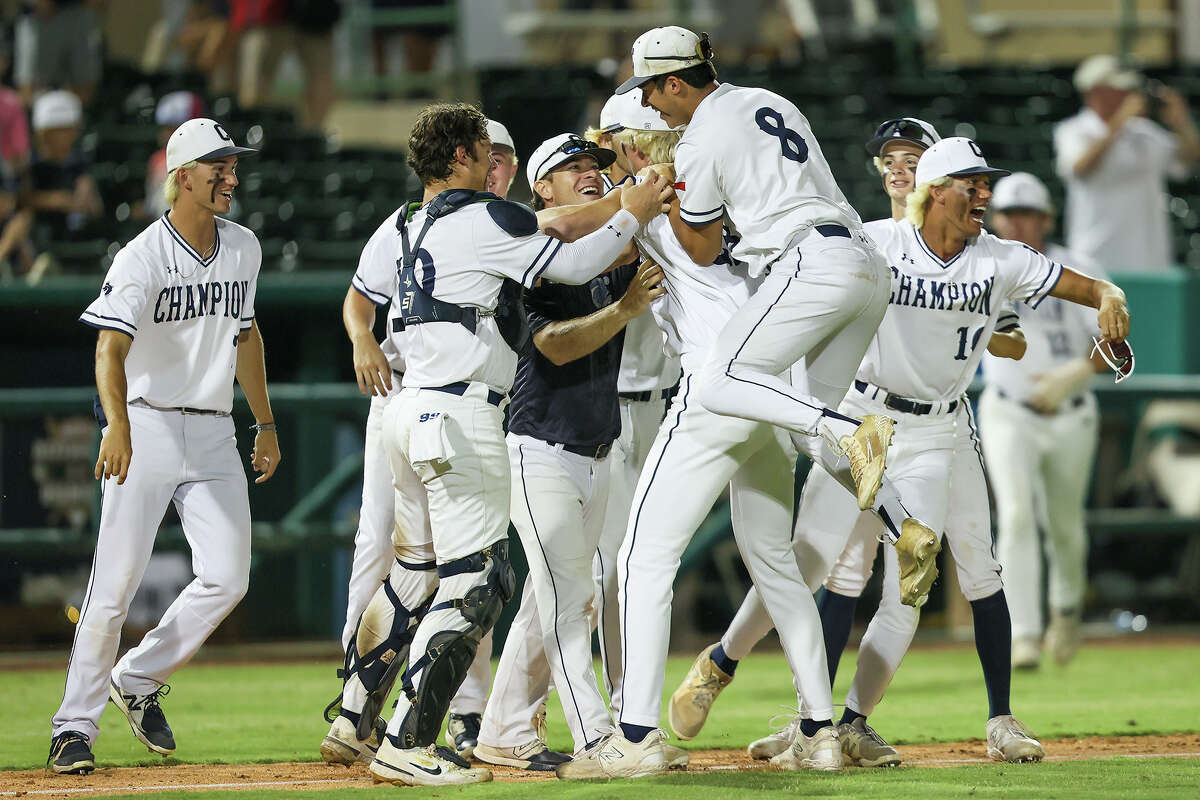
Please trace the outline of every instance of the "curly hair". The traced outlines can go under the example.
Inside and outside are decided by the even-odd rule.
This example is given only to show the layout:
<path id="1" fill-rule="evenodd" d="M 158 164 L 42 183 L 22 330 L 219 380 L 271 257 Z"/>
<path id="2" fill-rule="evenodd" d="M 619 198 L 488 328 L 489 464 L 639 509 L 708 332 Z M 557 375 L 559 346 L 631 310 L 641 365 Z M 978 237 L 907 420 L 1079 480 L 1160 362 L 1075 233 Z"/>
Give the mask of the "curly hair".
<path id="1" fill-rule="evenodd" d="M 906 217 L 917 230 L 924 226 L 924 220 L 927 209 L 931 187 L 949 185 L 953 180 L 947 175 L 919 185 L 906 198 Z"/>
<path id="2" fill-rule="evenodd" d="M 473 160 L 475 143 L 488 138 L 486 118 L 478 108 L 464 103 L 430 105 L 422 110 L 413 126 L 409 139 L 407 163 L 415 172 L 424 185 L 449 178 L 453 171 L 452 167 L 458 146 L 464 147 Z"/>

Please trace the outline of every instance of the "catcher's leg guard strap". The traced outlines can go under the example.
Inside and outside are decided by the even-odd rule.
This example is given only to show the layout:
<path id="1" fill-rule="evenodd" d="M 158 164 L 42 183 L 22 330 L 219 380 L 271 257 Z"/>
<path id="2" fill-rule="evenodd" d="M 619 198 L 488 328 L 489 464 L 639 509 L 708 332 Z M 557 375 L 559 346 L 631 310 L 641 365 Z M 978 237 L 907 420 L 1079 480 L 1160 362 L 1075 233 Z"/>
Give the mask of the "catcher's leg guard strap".
<path id="1" fill-rule="evenodd" d="M 502 540 L 477 553 L 439 566 L 439 576 L 444 579 L 471 573 L 484 573 L 478 581 L 465 592 L 464 596 L 433 604 L 429 612 L 457 609 L 468 624 L 465 630 L 441 630 L 430 637 L 425 653 L 411 662 L 404 674 L 404 690 L 412 705 L 402 722 L 398 736 L 402 748 L 423 746 L 436 740 L 451 700 L 466 676 L 481 638 L 495 625 L 505 604 L 514 594 L 515 576 L 508 560 L 508 542 Z M 417 674 L 421 675 L 418 687 L 414 689 L 413 682 Z"/>

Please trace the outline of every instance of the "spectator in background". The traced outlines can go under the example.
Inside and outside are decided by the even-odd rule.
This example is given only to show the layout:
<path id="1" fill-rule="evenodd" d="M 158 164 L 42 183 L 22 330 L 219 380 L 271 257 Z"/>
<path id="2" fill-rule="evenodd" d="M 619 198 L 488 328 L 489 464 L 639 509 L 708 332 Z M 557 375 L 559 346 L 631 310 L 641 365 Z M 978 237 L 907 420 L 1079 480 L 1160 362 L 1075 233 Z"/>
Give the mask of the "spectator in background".
<path id="1" fill-rule="evenodd" d="M 235 54 L 228 21 L 229 12 L 227 0 L 163 0 L 163 18 L 153 26 L 148 34 L 142 60 L 143 72 L 156 73 L 164 70 L 176 73 L 185 69 L 193 69 L 205 74 L 208 92 L 213 95 L 232 91 Z"/>
<path id="2" fill-rule="evenodd" d="M 281 56 L 289 49 L 296 53 L 304 74 L 302 121 L 307 128 L 320 129 L 334 100 L 332 65 L 332 29 L 341 16 L 341 6 L 337 0 L 229 0 L 229 25 L 240 49 L 238 102 L 244 109 L 264 106 Z"/>
<path id="3" fill-rule="evenodd" d="M 155 121 L 158 126 L 158 150 L 150 156 L 147 167 L 145 185 L 145 197 L 138 218 L 150 218 L 161 216 L 169 209 L 163 190 L 167 175 L 166 162 L 166 144 L 178 126 L 192 119 L 206 115 L 206 108 L 202 98 L 189 91 L 176 91 L 163 96 L 156 106 Z"/>
<path id="4" fill-rule="evenodd" d="M 1086 105 L 1078 114 L 1058 124 L 1055 130 L 1056 170 L 1067 186 L 1066 231 L 1068 248 L 1094 261 L 1109 271 L 1167 271 L 1175 262 L 1172 250 L 1166 179 L 1185 179 L 1200 157 L 1200 138 L 1184 99 L 1177 91 L 1154 82 L 1146 83 L 1135 71 L 1124 69 L 1114 56 L 1098 55 L 1086 59 L 1077 69 L 1073 80 Z M 1169 130 L 1148 117 L 1156 116 Z"/>
<path id="5" fill-rule="evenodd" d="M 68 90 L 57 90 L 41 95 L 34 103 L 32 117 L 36 149 L 31 168 L 31 203 L 34 213 L 35 241 L 42 246 L 72 238 L 88 221 L 102 215 L 103 205 L 95 182 L 88 173 L 89 163 L 75 148 L 81 131 L 82 111 L 80 100 Z M 56 266 L 50 253 L 39 253 L 27 280 L 34 283 Z"/>
<path id="6" fill-rule="evenodd" d="M 449 22 L 428 22 L 417 25 L 398 26 L 392 25 L 372 28 L 372 43 L 376 79 L 388 77 L 387 60 L 389 39 L 396 34 L 402 34 L 407 74 L 425 76 L 432 71 L 441 39 L 451 33 Z M 447 0 L 369 0 L 372 11 L 384 11 L 417 8 L 447 8 Z M 416 85 L 406 90 L 406 96 L 413 99 L 432 98 L 433 93 L 428 85 Z M 383 97 L 387 92 L 380 92 Z"/>
<path id="7" fill-rule="evenodd" d="M 26 105 L 30 104 L 39 91 L 57 87 L 69 87 L 84 104 L 89 103 L 102 69 L 102 44 L 100 19 L 95 10 L 101 0 L 22 0 L 23 13 L 17 20 L 15 27 L 15 46 L 16 58 L 14 79 Z"/>
<path id="8" fill-rule="evenodd" d="M 6 86 L 0 86 L 0 279 L 9 280 L 16 274 L 27 274 L 32 264 L 32 252 L 28 244 L 28 233 L 32 219 L 32 211 L 25 206 L 31 148 L 29 128 L 24 107 L 17 92 Z M 6 43 L 0 38 L 0 75 L 7 73 L 9 54 Z"/>

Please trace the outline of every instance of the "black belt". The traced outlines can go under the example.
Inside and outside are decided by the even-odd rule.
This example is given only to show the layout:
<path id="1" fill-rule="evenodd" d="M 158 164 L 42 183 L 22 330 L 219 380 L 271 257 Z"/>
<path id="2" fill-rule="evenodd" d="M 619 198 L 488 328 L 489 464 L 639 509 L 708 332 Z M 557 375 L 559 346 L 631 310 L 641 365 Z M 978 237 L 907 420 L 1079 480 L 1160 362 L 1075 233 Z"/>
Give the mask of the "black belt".
<path id="1" fill-rule="evenodd" d="M 617 396 L 621 399 L 638 402 L 642 402 L 653 401 L 667 398 L 673 390 L 674 387 L 666 389 L 629 392 L 619 392 Z"/>
<path id="2" fill-rule="evenodd" d="M 161 407 L 152 405 L 143 400 L 134 400 L 129 405 L 133 405 L 148 408 L 159 411 L 170 412 L 177 412 L 182 414 L 191 415 L 224 416 L 230 416 L 229 412 L 223 411 L 190 407 Z"/>
<path id="3" fill-rule="evenodd" d="M 824 237 L 838 237 L 851 238 L 851 234 L 848 228 L 839 224 L 820 224 L 814 226 L 814 229 Z"/>
<path id="4" fill-rule="evenodd" d="M 884 396 L 882 402 L 885 407 L 904 413 L 916 415 L 926 415 L 932 413 L 936 406 L 940 404 L 922 402 L 913 400 L 887 392 Z M 853 383 L 858 392 L 865 394 L 870 390 L 871 386 L 865 382 L 857 379 Z M 958 400 L 953 400 L 946 406 L 945 413 L 952 413 L 957 408 Z"/>
<path id="5" fill-rule="evenodd" d="M 598 445 L 572 445 L 572 444 L 548 441 L 548 444 L 560 447 L 563 451 L 597 460 L 602 460 L 607 457 L 611 449 L 611 444 L 607 443 Z"/>
<path id="6" fill-rule="evenodd" d="M 470 384 L 466 382 L 457 382 L 448 385 L 435 387 L 419 387 L 419 388 L 428 390 L 444 392 L 460 396 L 463 396 L 469 388 Z M 495 406 L 499 407 L 505 398 L 504 394 L 489 389 L 487 396 L 487 402 Z"/>
<path id="7" fill-rule="evenodd" d="M 1052 416 L 1063 411 L 1076 409 L 1084 405 L 1087 401 L 1087 394 L 1081 394 L 1069 399 L 1063 401 L 1057 410 L 1048 412 L 1038 409 L 1028 402 L 1018 401 L 999 389 L 995 389 L 998 396 L 1011 402 L 1017 403 L 1023 407 L 1040 416 Z"/>

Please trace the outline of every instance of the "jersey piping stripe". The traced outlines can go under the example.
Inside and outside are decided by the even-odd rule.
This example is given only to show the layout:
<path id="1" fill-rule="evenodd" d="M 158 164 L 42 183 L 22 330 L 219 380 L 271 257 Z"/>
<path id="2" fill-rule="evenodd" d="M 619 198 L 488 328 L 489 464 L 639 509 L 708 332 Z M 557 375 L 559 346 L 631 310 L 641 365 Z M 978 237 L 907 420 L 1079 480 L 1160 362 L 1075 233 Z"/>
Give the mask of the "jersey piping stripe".
<path id="1" fill-rule="evenodd" d="M 611 673 L 613 666 L 611 659 L 612 648 L 606 645 L 605 636 L 605 627 L 604 623 L 605 609 L 609 601 L 605 591 L 604 581 L 601 581 L 599 587 L 599 596 L 600 600 L 598 612 L 597 637 L 601 650 L 602 664 L 604 668 L 604 676 L 607 694 L 611 697 L 614 689 L 614 684 Z M 605 569 L 603 556 L 600 548 L 598 546 L 595 555 L 600 567 L 600 575 L 604 574 Z"/>
<path id="2" fill-rule="evenodd" d="M 351 286 L 360 294 L 374 304 L 379 306 L 386 305 L 390 302 L 390 297 L 374 291 L 366 287 L 364 283 L 356 273 L 352 279 Z"/>
<path id="3" fill-rule="evenodd" d="M 733 364 L 757 329 L 776 305 L 780 301 L 794 279 L 794 275 L 788 279 L 777 297 L 764 311 L 760 318 L 749 331 L 729 362 L 725 366 L 724 375 L 734 381 L 760 387 L 812 409 L 821 411 L 824 415 L 827 410 L 822 407 L 813 405 L 790 394 L 780 391 L 773 387 L 740 377 L 730 372 Z"/>
<path id="4" fill-rule="evenodd" d="M 220 250 L 220 237 L 219 228 L 214 220 L 214 227 L 215 239 L 213 251 L 207 259 L 201 257 L 199 253 L 182 237 L 174 227 L 169 220 L 166 213 L 160 219 L 164 223 L 173 239 L 191 255 L 193 259 L 205 266 L 210 265 L 217 257 Z"/>
<path id="5" fill-rule="evenodd" d="M 136 326 L 120 318 L 102 315 L 86 309 L 81 316 L 88 315 L 104 320 L 119 323 L 126 326 L 135 331 L 138 330 Z"/>
<path id="6" fill-rule="evenodd" d="M 628 598 L 629 574 L 629 565 L 637 544 L 637 536 L 642 510 L 651 490 L 658 472 L 674 434 L 681 424 L 682 416 L 686 411 L 692 377 L 689 373 L 684 382 L 684 387 L 680 396 L 680 410 L 667 435 L 665 443 L 651 472 L 651 476 L 643 493 L 633 517 L 633 525 L 630 534 L 630 544 L 626 560 L 625 594 Z M 622 659 L 622 672 L 624 676 L 630 675 L 628 667 L 628 628 L 625 617 L 626 610 L 623 606 L 620 610 L 621 615 Z M 625 707 L 623 702 L 622 713 Z"/>
<path id="7" fill-rule="evenodd" d="M 949 260 L 944 260 L 930 249 L 919 230 L 914 229 L 915 237 L 919 245 L 925 253 L 944 269 L 948 268 L 961 256 L 966 252 L 966 248 L 971 246 L 970 242 L 966 243 L 963 249 L 956 254 Z"/>
<path id="8" fill-rule="evenodd" d="M 518 445 L 522 489 L 526 507 L 533 530 L 534 535 L 545 563 L 554 599 L 554 630 L 555 642 L 559 655 L 559 661 L 563 666 L 564 672 L 568 672 L 563 654 L 561 642 L 558 631 L 558 620 L 559 616 L 558 597 L 552 569 L 538 530 L 532 507 L 529 501 L 528 488 L 525 481 L 524 468 L 524 444 Z M 580 728 L 586 734 L 586 727 L 575 696 L 573 682 L 568 681 L 568 688 Z M 562 687 L 557 687 L 561 698 L 562 692 Z"/>
<path id="9" fill-rule="evenodd" d="M 530 288 L 534 287 L 533 286 L 554 259 L 563 246 L 563 242 L 550 239 L 547 244 L 547 247 L 553 243 L 557 244 L 546 258 L 539 268 L 536 266 L 541 254 L 535 260 L 523 277 L 523 284 Z M 543 253 L 547 248 L 543 248 Z M 529 274 L 533 272 L 532 276 Z"/>
<path id="10" fill-rule="evenodd" d="M 1036 309 L 1041 303 L 1054 289 L 1061 278 L 1062 272 L 1062 267 L 1056 262 L 1050 261 L 1050 270 L 1040 286 L 1035 291 L 1026 302 L 1032 308 Z M 1043 287 L 1046 287 L 1046 283 L 1050 280 L 1051 276 L 1054 276 L 1053 282 L 1043 291 Z"/>
<path id="11" fill-rule="evenodd" d="M 717 207 L 719 208 L 701 212 L 691 212 L 680 208 L 680 218 L 686 223 L 690 225 L 701 225 L 708 224 L 722 217 L 724 212 L 724 206 Z"/>
<path id="12" fill-rule="evenodd" d="M 971 441 L 980 465 L 981 473 L 984 479 L 985 486 L 988 486 L 988 497 L 992 494 L 989 484 L 988 474 L 983 457 L 980 440 L 973 410 L 965 394 L 961 399 L 961 403 L 966 412 Z M 991 556 L 995 560 L 997 551 L 995 532 L 994 527 L 991 531 Z"/>
<path id="13" fill-rule="evenodd" d="M 93 322 L 81 318 L 80 321 L 84 324 L 95 329 L 102 330 L 108 330 L 121 333 L 127 335 L 132 339 L 135 338 L 133 333 L 125 329 Z"/>
<path id="14" fill-rule="evenodd" d="M 554 240 L 549 238 L 548 238 L 542 249 L 541 249 L 524 274 L 522 279 L 522 283 L 527 286 L 531 286 L 531 283 L 528 278 L 529 274 L 536 266 L 538 262 L 549 247 L 553 244 Z"/>

